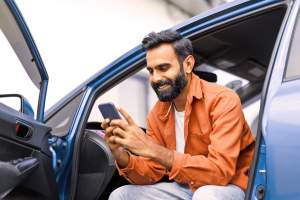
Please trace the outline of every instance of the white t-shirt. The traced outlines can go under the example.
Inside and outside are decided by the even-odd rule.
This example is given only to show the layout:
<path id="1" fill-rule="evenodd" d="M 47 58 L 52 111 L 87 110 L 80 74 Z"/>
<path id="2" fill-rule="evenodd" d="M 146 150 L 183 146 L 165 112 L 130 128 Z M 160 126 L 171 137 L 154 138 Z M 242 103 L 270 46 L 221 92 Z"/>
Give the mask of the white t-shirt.
<path id="1" fill-rule="evenodd" d="M 184 110 L 183 112 L 179 112 L 174 109 L 175 111 L 175 124 L 176 142 L 176 151 L 182 153 L 184 153 L 185 144 L 184 133 Z"/>

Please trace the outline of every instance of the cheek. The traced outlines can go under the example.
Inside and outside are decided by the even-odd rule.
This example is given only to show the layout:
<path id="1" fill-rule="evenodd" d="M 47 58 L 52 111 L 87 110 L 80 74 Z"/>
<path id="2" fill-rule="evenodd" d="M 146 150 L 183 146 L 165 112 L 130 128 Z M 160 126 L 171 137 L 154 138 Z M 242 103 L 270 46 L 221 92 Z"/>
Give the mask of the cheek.
<path id="1" fill-rule="evenodd" d="M 169 72 L 167 76 L 166 74 L 166 76 L 168 79 L 173 81 L 174 82 L 177 77 L 180 73 L 180 71 L 174 71 L 176 70 Z"/>

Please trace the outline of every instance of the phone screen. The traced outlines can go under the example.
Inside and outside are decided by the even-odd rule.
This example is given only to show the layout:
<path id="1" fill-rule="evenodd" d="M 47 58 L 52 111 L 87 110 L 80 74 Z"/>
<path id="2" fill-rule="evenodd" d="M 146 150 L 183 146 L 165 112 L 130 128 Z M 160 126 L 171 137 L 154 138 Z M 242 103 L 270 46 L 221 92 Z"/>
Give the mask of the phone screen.
<path id="1" fill-rule="evenodd" d="M 98 107 L 104 119 L 108 119 L 107 118 L 111 120 L 116 119 L 121 119 L 121 117 L 119 113 L 114 105 L 115 104 L 109 103 L 102 103 L 104 104 L 99 104 Z"/>

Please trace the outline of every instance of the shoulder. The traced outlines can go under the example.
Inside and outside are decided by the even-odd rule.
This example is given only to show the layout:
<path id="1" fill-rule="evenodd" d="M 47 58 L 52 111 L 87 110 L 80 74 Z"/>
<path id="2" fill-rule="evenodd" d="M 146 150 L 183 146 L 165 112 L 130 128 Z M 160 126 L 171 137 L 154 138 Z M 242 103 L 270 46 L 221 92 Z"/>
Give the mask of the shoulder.
<path id="1" fill-rule="evenodd" d="M 236 92 L 224 86 L 214 83 L 208 82 L 204 80 L 201 80 L 201 87 L 204 99 L 208 101 L 214 102 L 219 100 L 226 99 L 232 99 L 233 101 L 240 102 L 240 99 Z"/>

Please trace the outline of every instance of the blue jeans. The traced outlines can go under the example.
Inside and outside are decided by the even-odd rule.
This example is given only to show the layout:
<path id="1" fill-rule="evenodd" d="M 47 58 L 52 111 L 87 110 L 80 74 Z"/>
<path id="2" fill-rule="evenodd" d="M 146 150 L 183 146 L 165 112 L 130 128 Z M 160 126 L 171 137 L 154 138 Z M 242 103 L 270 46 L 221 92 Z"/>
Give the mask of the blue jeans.
<path id="1" fill-rule="evenodd" d="M 207 185 L 199 188 L 193 193 L 188 187 L 187 185 L 181 185 L 175 182 L 167 183 L 164 182 L 151 185 L 126 185 L 116 189 L 110 194 L 109 200 L 180 200 L 227 200 L 242 200 L 245 198 L 245 194 L 243 190 L 237 186 L 230 184 L 226 186 Z"/>

